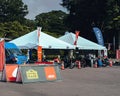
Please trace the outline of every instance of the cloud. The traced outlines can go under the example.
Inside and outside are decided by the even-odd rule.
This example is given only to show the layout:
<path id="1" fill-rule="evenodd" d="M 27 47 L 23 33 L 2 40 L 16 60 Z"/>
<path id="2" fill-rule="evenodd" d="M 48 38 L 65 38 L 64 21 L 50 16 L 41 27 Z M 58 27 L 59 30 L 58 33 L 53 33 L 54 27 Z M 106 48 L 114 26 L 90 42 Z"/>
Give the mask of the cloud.
<path id="1" fill-rule="evenodd" d="M 41 14 L 39 13 L 49 12 L 53 10 L 61 10 L 65 12 L 66 12 L 66 8 L 65 10 L 61 5 L 60 6 L 61 0 L 23 0 L 23 2 L 28 6 L 29 14 L 25 17 L 29 19 L 34 19 L 36 15 Z"/>

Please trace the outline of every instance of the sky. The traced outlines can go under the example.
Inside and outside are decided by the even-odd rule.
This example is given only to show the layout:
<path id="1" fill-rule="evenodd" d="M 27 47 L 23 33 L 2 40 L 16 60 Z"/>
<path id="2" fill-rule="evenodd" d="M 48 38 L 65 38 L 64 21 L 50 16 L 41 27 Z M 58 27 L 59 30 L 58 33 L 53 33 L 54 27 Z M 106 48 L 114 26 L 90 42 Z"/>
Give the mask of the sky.
<path id="1" fill-rule="evenodd" d="M 66 9 L 64 8 L 60 5 L 61 1 L 62 0 L 22 0 L 24 4 L 26 4 L 28 6 L 28 10 L 29 12 L 27 16 L 25 17 L 32 20 L 36 18 L 34 17 L 40 14 L 40 13 L 44 13 L 49 12 L 53 10 L 61 10 L 65 12 L 66 12 Z"/>

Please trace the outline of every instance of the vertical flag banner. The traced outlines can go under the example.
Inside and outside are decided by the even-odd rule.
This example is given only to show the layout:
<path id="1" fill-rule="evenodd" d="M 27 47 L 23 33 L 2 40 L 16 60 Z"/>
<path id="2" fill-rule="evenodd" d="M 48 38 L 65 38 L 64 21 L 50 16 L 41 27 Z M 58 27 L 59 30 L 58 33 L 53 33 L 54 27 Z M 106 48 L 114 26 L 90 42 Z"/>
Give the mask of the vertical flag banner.
<path id="1" fill-rule="evenodd" d="M 38 51 L 37 49 L 38 57 L 38 61 L 41 62 L 42 60 L 42 46 L 38 46 Z"/>
<path id="2" fill-rule="evenodd" d="M 38 41 L 38 48 L 37 52 L 38 56 L 38 61 L 41 62 L 42 60 L 42 46 L 40 46 L 40 35 L 42 27 L 38 27 L 37 29 Z"/>
<path id="3" fill-rule="evenodd" d="M 5 54 L 4 43 L 4 39 L 0 39 L 0 71 L 2 71 L 5 63 Z"/>
<path id="4" fill-rule="evenodd" d="M 38 27 L 37 30 L 38 42 L 39 47 L 40 45 L 40 35 L 42 27 Z"/>
<path id="5" fill-rule="evenodd" d="M 75 40 L 74 45 L 77 45 L 77 42 L 80 31 L 75 31 L 76 36 L 75 34 Z"/>
<path id="6" fill-rule="evenodd" d="M 98 44 L 102 45 L 103 46 L 104 46 L 104 42 L 101 30 L 97 27 L 93 27 L 93 30 L 95 34 L 96 38 L 98 42 Z"/>

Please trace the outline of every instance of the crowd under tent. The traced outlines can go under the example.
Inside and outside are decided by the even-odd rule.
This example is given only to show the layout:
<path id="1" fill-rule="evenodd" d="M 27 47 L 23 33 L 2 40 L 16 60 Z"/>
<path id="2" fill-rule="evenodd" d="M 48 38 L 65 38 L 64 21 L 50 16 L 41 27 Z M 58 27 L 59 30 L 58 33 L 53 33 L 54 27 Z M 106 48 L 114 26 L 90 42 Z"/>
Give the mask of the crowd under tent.
<path id="1" fill-rule="evenodd" d="M 102 56 L 106 55 L 107 57 L 107 51 L 106 47 L 103 46 L 91 41 L 80 36 L 79 35 L 77 41 L 76 46 L 74 44 L 76 39 L 76 35 L 75 34 L 70 32 L 71 33 L 68 33 L 58 38 L 59 39 L 72 45 L 78 48 L 80 51 L 81 49 L 81 54 L 84 53 L 82 54 L 87 54 L 91 52 L 92 53 L 97 53 L 97 55 Z"/>

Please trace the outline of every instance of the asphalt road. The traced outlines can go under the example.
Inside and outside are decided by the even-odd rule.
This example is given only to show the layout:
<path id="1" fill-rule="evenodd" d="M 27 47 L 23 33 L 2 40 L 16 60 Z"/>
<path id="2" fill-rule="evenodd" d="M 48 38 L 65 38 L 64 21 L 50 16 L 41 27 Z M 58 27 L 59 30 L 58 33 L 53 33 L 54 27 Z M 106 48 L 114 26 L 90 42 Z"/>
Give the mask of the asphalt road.
<path id="1" fill-rule="evenodd" d="M 34 83 L 22 84 L 7 82 L 0 82 L 0 96 L 120 96 L 120 67 L 118 66 L 114 67 L 98 68 L 90 68 L 76 69 L 78 68 L 70 69 L 60 70 L 62 79 L 61 81 L 50 82 L 46 82 L 42 83 L 40 82 Z"/>

